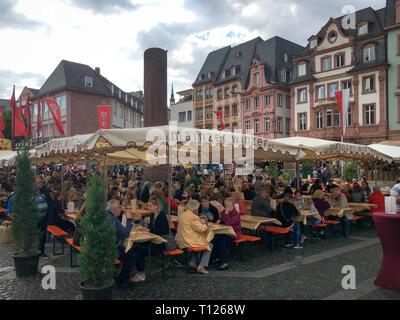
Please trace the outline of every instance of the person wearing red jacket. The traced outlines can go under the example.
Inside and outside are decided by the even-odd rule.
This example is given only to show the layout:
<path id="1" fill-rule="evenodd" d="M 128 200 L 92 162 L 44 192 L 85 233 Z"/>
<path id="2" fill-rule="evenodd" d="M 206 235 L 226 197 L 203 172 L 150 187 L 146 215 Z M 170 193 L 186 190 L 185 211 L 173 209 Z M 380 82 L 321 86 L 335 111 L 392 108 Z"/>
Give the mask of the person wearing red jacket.
<path id="1" fill-rule="evenodd" d="M 379 186 L 375 186 L 373 187 L 373 191 L 370 195 L 368 201 L 371 204 L 376 204 L 377 206 L 377 208 L 371 208 L 370 211 L 371 213 L 378 212 L 385 212 L 385 197 L 381 191 Z"/>
<path id="2" fill-rule="evenodd" d="M 236 235 L 235 237 L 222 234 L 218 234 L 214 236 L 213 243 L 217 254 L 220 259 L 221 264 L 218 269 L 222 271 L 228 269 L 229 255 L 229 247 L 233 241 L 239 239 L 241 235 L 241 229 L 240 216 L 239 212 L 235 208 L 235 200 L 232 198 L 227 198 L 224 203 L 225 205 L 225 210 L 221 213 L 220 218 L 217 222 L 217 224 L 222 224 L 232 226 Z"/>

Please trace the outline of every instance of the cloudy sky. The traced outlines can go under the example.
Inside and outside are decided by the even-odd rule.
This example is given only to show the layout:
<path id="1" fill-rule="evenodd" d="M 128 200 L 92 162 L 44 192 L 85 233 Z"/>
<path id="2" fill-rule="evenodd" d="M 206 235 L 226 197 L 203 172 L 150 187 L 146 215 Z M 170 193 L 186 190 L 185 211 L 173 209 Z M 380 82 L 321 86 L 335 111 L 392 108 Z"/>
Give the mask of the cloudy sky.
<path id="1" fill-rule="evenodd" d="M 168 50 L 168 87 L 170 93 L 172 81 L 176 92 L 190 88 L 209 52 L 227 45 L 235 45 L 260 36 L 265 40 L 276 35 L 305 46 L 310 36 L 317 33 L 330 17 L 342 16 L 342 8 L 346 5 L 353 5 L 357 10 L 370 6 L 376 9 L 384 7 L 386 0 L 238 0 L 0 0 L 0 37 L 2 45 L 0 58 L 0 98 L 10 98 L 15 83 L 17 97 L 24 86 L 39 88 L 59 63 L 63 59 L 101 68 L 101 73 L 125 91 L 143 90 L 143 51 L 150 47 L 159 47 Z"/>

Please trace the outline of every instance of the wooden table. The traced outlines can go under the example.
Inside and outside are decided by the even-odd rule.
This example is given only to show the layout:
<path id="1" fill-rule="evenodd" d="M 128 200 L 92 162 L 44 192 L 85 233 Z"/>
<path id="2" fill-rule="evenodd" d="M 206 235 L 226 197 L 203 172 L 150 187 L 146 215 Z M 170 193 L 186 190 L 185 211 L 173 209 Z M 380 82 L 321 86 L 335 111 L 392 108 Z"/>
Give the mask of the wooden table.
<path id="1" fill-rule="evenodd" d="M 132 230 L 129 237 L 123 240 L 123 245 L 125 248 L 125 252 L 127 252 L 131 249 L 132 245 L 136 242 L 140 243 L 149 242 L 149 241 L 155 244 L 157 244 L 166 243 L 167 241 L 160 236 L 157 235 L 149 232 L 145 232 Z"/>
<path id="2" fill-rule="evenodd" d="M 330 208 L 325 211 L 325 215 L 328 215 L 341 217 L 346 213 L 354 213 L 355 210 L 352 208 Z"/>
<path id="3" fill-rule="evenodd" d="M 305 226 L 307 223 L 307 217 L 313 217 L 319 219 L 321 219 L 321 217 L 318 212 L 313 212 L 306 210 L 300 210 L 300 216 L 296 218 L 298 222 L 302 222 Z"/>
<path id="4" fill-rule="evenodd" d="M 241 218 L 241 227 L 247 229 L 253 230 L 257 230 L 260 225 L 264 223 L 269 223 L 271 222 L 277 225 L 282 225 L 280 221 L 274 218 L 270 218 L 257 216 L 245 215 L 243 215 L 239 218 Z"/>
<path id="5" fill-rule="evenodd" d="M 66 211 L 63 216 L 65 219 L 66 220 L 74 224 L 75 226 L 78 219 L 78 215 L 75 213 L 70 213 Z"/>
<path id="6" fill-rule="evenodd" d="M 133 217 L 133 220 L 138 221 L 143 219 L 143 216 L 147 216 L 151 215 L 152 211 L 145 209 L 135 209 L 133 210 L 128 208 L 124 208 L 123 211 L 125 211 L 131 213 Z"/>
<path id="7" fill-rule="evenodd" d="M 376 204 L 362 203 L 353 203 L 349 202 L 348 204 L 350 208 L 359 207 L 363 207 L 367 209 L 373 208 L 377 208 L 377 205 Z"/>
<path id="8" fill-rule="evenodd" d="M 236 237 L 236 234 L 231 226 L 220 224 L 216 224 L 212 223 L 214 224 L 209 224 L 209 227 L 206 236 L 206 240 L 208 243 L 211 242 L 216 234 L 225 234 L 231 236 Z"/>

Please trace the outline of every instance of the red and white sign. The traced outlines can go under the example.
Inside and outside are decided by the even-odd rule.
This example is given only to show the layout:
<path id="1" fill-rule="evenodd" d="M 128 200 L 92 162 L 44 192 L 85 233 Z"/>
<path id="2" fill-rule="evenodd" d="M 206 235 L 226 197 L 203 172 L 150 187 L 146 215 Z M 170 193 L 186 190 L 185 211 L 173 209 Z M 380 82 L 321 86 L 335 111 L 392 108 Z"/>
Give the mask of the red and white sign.
<path id="1" fill-rule="evenodd" d="M 56 100 L 44 98 L 44 100 L 48 107 L 54 119 L 58 129 L 60 133 L 60 135 L 65 135 L 62 124 L 60 108 Z"/>
<path id="2" fill-rule="evenodd" d="M 110 127 L 110 118 L 111 106 L 97 106 L 98 111 L 99 127 L 101 129 L 109 129 Z"/>
<path id="3" fill-rule="evenodd" d="M 339 91 L 335 93 L 340 114 L 341 118 L 341 124 L 342 122 L 341 129 L 341 134 L 343 137 L 346 131 L 348 115 L 349 106 L 350 88 L 341 91 Z"/>

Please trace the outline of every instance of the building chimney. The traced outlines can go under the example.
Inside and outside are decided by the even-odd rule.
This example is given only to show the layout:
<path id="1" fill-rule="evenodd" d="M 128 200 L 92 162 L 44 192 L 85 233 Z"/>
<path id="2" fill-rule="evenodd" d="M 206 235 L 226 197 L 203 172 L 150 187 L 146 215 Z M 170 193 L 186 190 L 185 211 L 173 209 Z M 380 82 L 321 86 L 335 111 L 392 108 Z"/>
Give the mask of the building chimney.
<path id="1" fill-rule="evenodd" d="M 96 67 L 95 70 L 96 73 L 99 74 L 100 74 L 100 68 L 98 67 Z"/>

